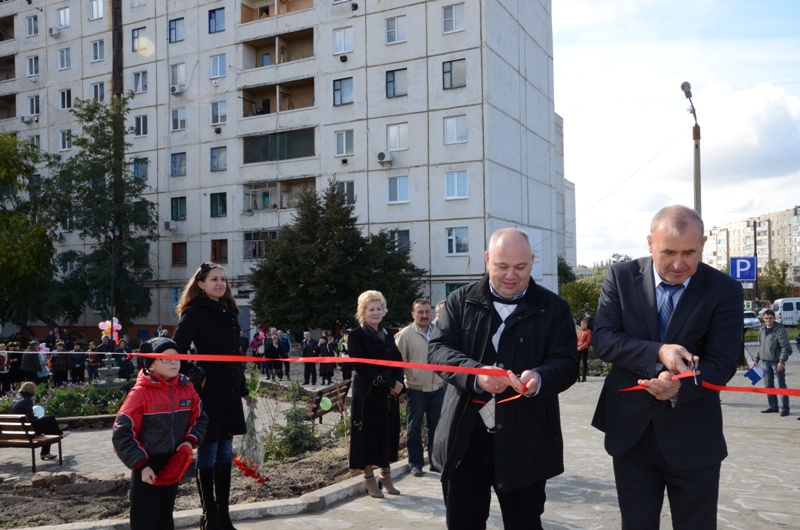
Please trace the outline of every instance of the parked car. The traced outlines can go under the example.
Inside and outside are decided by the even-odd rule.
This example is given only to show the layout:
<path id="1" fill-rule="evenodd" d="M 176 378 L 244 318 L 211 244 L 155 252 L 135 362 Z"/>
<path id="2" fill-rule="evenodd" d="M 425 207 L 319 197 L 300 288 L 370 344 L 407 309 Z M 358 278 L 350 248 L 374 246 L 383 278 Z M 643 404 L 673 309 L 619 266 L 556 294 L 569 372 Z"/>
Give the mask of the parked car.
<path id="1" fill-rule="evenodd" d="M 754 311 L 743 311 L 744 325 L 744 329 L 759 329 L 761 326 L 761 322 Z"/>

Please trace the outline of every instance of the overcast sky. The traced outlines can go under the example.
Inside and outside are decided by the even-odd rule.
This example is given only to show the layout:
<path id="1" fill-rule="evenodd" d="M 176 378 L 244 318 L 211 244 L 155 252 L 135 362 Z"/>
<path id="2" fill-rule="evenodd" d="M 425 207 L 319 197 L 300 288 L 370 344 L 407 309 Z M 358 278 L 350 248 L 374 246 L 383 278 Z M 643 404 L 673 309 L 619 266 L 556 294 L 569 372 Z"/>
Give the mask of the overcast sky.
<path id="1" fill-rule="evenodd" d="M 616 252 L 637 257 L 647 255 L 646 237 L 650 218 L 661 206 L 678 203 L 693 206 L 693 117 L 687 111 L 689 104 L 679 86 L 689 80 L 701 132 L 702 186 L 702 213 L 707 228 L 800 205 L 800 1 L 792 0 L 553 0 L 555 109 L 564 119 L 565 176 L 576 184 L 577 263 L 590 266 Z"/>

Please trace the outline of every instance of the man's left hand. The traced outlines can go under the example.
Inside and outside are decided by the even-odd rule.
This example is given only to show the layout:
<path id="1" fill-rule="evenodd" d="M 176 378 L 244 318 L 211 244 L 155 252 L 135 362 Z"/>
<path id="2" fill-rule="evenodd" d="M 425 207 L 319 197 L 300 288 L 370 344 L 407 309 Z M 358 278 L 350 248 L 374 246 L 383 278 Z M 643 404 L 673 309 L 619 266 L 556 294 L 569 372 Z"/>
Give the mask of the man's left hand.
<path id="1" fill-rule="evenodd" d="M 653 395 L 656 399 L 664 401 L 677 396 L 681 385 L 681 380 L 671 380 L 672 373 L 665 371 L 659 374 L 657 378 L 649 379 L 643 379 L 638 381 L 639 384 L 645 387 L 646 391 Z"/>
<path id="2" fill-rule="evenodd" d="M 534 394 L 538 391 L 541 381 L 539 375 L 534 371 L 530 370 L 526 370 L 518 377 L 513 372 L 509 370 L 508 373 L 510 384 L 514 390 L 523 395 L 530 395 Z"/>

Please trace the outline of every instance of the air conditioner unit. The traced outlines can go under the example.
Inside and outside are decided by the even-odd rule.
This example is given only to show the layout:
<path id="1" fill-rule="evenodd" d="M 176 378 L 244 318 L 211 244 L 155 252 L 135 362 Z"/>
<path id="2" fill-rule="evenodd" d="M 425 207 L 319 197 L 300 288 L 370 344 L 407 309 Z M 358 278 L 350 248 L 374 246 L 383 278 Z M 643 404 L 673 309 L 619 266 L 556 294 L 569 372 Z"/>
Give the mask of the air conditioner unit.
<path id="1" fill-rule="evenodd" d="M 173 95 L 180 95 L 183 91 L 184 86 L 182 85 L 171 85 L 170 89 L 170 93 Z"/>
<path id="2" fill-rule="evenodd" d="M 21 122 L 27 124 L 31 123 L 33 121 L 33 117 L 31 116 L 21 116 Z"/>
<path id="3" fill-rule="evenodd" d="M 60 31 L 58 27 L 50 27 L 48 30 L 49 35 L 54 38 L 58 38 Z"/>
<path id="4" fill-rule="evenodd" d="M 165 229 L 170 231 L 174 231 L 177 229 L 177 225 L 175 221 L 168 220 L 170 221 L 164 221 L 164 227 Z"/>
<path id="5" fill-rule="evenodd" d="M 386 163 L 390 163 L 391 165 L 392 159 L 392 155 L 390 151 L 380 151 L 377 156 L 378 162 L 382 164 Z"/>

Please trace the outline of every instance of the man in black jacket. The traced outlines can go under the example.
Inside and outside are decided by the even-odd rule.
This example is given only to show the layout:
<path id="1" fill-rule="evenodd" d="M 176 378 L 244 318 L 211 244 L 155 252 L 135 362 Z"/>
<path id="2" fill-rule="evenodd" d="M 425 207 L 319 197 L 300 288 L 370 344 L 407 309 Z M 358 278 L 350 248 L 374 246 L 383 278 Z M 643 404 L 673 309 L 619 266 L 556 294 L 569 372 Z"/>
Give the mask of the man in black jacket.
<path id="1" fill-rule="evenodd" d="M 492 235 L 485 258 L 488 273 L 478 283 L 463 287 L 448 297 L 429 344 L 429 363 L 480 368 L 496 367 L 497 375 L 441 374 L 447 383 L 442 415 L 435 434 L 433 464 L 441 470 L 448 528 L 461 530 L 484 529 L 489 512 L 492 487 L 497 492 L 506 529 L 541 529 L 541 516 L 544 509 L 546 480 L 563 472 L 563 447 L 557 395 L 571 386 L 577 379 L 576 334 L 568 304 L 550 291 L 537 285 L 530 276 L 534 259 L 527 233 L 514 228 L 500 229 Z"/>
<path id="2" fill-rule="evenodd" d="M 312 339 L 309 330 L 304 333 L 304 339 L 302 345 L 302 350 L 301 357 L 319 357 L 319 350 L 317 342 Z M 304 362 L 304 385 L 308 385 L 310 380 L 312 385 L 316 385 L 317 375 L 316 363 L 312 362 Z"/>

